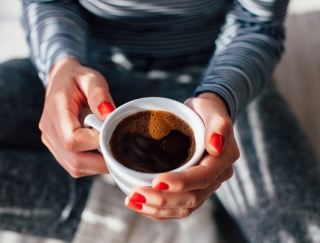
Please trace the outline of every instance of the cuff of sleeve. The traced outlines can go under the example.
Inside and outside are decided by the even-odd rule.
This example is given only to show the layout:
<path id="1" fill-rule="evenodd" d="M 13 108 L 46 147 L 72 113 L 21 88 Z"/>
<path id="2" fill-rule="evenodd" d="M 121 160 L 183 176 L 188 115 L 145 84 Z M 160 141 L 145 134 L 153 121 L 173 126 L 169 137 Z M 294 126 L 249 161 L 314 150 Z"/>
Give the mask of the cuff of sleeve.
<path id="1" fill-rule="evenodd" d="M 69 57 L 67 58 L 72 58 L 77 60 L 84 65 L 87 65 L 87 60 L 80 55 L 75 52 L 71 52 L 56 53 L 50 58 L 46 64 L 45 63 L 41 69 L 39 69 L 39 76 L 45 86 L 47 85 L 48 77 L 50 71 L 54 64 L 58 61 L 64 58 Z"/>

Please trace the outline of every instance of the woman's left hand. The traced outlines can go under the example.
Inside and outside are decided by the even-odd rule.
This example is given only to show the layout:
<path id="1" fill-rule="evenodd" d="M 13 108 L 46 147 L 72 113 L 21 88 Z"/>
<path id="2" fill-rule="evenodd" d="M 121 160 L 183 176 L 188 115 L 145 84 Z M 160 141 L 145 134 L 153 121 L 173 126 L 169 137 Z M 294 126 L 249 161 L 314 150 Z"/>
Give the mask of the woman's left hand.
<path id="1" fill-rule="evenodd" d="M 222 183 L 232 177 L 233 173 L 233 168 L 232 164 L 239 158 L 239 150 L 234 135 L 232 123 L 228 115 L 227 108 L 223 100 L 218 96 L 212 93 L 204 93 L 195 98 L 191 98 L 184 103 L 195 111 L 203 121 L 205 125 L 205 141 L 206 151 L 202 159 L 197 165 L 185 170 L 181 172 L 170 172 L 161 174 L 153 180 L 152 188 L 142 187 L 133 188 L 125 201 L 127 207 L 137 211 L 143 215 L 157 221 L 185 218 L 202 205 L 209 196 L 220 187 Z"/>

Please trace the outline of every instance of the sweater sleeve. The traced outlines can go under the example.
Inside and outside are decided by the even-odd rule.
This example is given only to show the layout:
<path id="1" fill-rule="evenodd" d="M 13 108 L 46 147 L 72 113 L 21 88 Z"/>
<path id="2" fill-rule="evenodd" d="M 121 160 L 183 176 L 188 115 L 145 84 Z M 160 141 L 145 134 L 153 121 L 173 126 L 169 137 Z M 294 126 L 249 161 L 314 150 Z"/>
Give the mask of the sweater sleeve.
<path id="1" fill-rule="evenodd" d="M 23 0 L 23 8 L 22 23 L 25 30 L 30 50 L 32 60 L 38 71 L 39 76 L 45 85 L 46 85 L 48 73 L 53 65 L 60 59 L 66 57 L 71 57 L 76 59 L 85 65 L 87 64 L 86 55 L 86 43 L 88 28 L 85 18 L 85 13 L 76 1 L 70 0 L 41 0 Z"/>
<path id="2" fill-rule="evenodd" d="M 283 51 L 284 31 L 284 22 L 288 0 L 271 0 L 267 1 L 257 0 L 235 0 L 227 14 L 226 21 L 216 42 L 216 49 L 209 63 L 200 85 L 196 89 L 195 94 L 197 95 L 203 92 L 214 92 L 224 99 L 228 106 L 231 119 L 234 120 L 238 114 L 247 104 L 251 100 L 257 95 L 262 88 L 270 79 L 275 66 L 279 60 Z"/>

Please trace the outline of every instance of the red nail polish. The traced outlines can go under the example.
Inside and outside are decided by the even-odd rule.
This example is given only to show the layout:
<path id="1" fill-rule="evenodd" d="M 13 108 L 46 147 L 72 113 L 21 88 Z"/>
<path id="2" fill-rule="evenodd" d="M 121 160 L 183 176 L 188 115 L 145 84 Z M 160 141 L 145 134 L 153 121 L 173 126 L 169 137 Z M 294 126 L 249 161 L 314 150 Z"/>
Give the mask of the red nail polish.
<path id="1" fill-rule="evenodd" d="M 220 134 L 215 133 L 215 135 L 214 133 L 211 139 L 211 144 L 215 147 L 219 154 L 221 153 L 223 147 L 224 139 Z"/>
<path id="2" fill-rule="evenodd" d="M 165 183 L 161 182 L 159 183 L 154 187 L 152 188 L 155 190 L 168 190 L 169 189 L 169 185 Z"/>
<path id="3" fill-rule="evenodd" d="M 128 204 L 127 205 L 128 208 L 139 211 L 142 210 L 142 205 L 140 204 L 135 203 L 130 200 Z"/>
<path id="4" fill-rule="evenodd" d="M 98 107 L 99 113 L 102 115 L 107 115 L 111 113 L 115 109 L 110 102 L 102 102 Z"/>
<path id="5" fill-rule="evenodd" d="M 130 198 L 130 202 L 131 201 L 135 203 L 146 203 L 146 198 L 142 195 L 138 193 L 134 193 Z"/>

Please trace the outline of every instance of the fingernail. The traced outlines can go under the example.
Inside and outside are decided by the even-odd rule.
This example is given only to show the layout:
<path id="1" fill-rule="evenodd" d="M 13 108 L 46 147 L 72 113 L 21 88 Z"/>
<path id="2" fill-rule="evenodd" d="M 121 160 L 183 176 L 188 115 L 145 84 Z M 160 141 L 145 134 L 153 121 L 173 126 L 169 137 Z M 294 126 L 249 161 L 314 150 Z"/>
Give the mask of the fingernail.
<path id="1" fill-rule="evenodd" d="M 214 133 L 211 139 L 211 143 L 216 149 L 219 153 L 220 154 L 222 150 L 224 141 L 224 138 L 219 134 L 215 133 L 215 135 Z"/>
<path id="2" fill-rule="evenodd" d="M 152 188 L 155 190 L 168 190 L 169 189 L 169 185 L 165 183 L 161 182 L 159 183 L 154 187 Z"/>
<path id="3" fill-rule="evenodd" d="M 137 210 L 138 211 L 142 210 L 142 205 L 140 204 L 136 204 L 138 203 L 133 202 L 130 200 L 127 205 L 127 207 L 133 210 Z"/>
<path id="4" fill-rule="evenodd" d="M 138 193 L 134 193 L 130 198 L 130 202 L 131 201 L 135 203 L 146 203 L 146 198 L 142 195 Z"/>
<path id="5" fill-rule="evenodd" d="M 114 111 L 115 108 L 113 106 L 110 102 L 102 102 L 98 107 L 99 113 L 102 115 L 106 115 L 110 114 L 113 110 Z"/>

